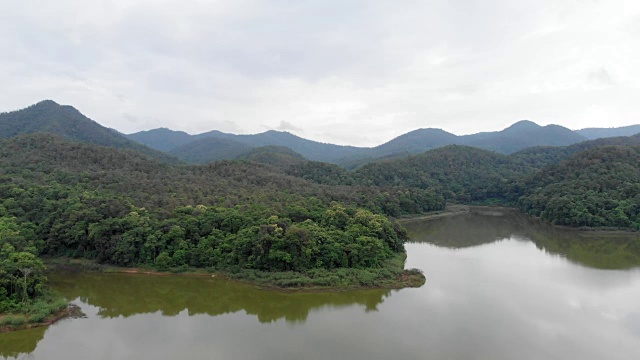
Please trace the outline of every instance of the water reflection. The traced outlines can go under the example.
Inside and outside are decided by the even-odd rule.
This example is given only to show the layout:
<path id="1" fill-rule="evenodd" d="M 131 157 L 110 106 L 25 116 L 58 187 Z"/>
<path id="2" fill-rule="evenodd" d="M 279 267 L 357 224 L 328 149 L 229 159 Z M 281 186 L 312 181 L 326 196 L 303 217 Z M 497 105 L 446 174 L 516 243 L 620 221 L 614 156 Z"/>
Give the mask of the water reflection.
<path id="1" fill-rule="evenodd" d="M 192 317 L 204 314 L 213 317 L 241 312 L 254 317 L 262 324 L 272 323 L 283 318 L 286 323 L 293 325 L 303 325 L 311 312 L 329 309 L 347 308 L 355 305 L 364 308 L 365 313 L 377 311 L 378 307 L 391 294 L 391 290 L 377 289 L 359 291 L 291 293 L 261 290 L 249 285 L 207 277 L 173 276 L 154 276 L 130 274 L 91 273 L 73 272 L 54 272 L 48 275 L 53 288 L 68 299 L 77 301 L 89 316 L 89 322 L 104 319 L 128 318 L 137 315 L 150 314 L 152 318 L 134 320 L 134 323 L 146 323 L 155 321 L 159 318 L 174 317 L 177 324 L 184 321 L 184 317 Z M 0 334 L 0 357 L 10 358 L 28 354 L 34 351 L 44 336 L 47 326 L 28 330 Z M 138 331 L 127 330 L 134 336 Z"/>
<path id="2" fill-rule="evenodd" d="M 411 221 L 404 224 L 412 241 L 416 243 L 428 243 L 447 248 L 464 248 L 486 244 L 505 239 L 516 239 L 534 242 L 540 250 L 565 257 L 571 261 L 590 267 L 601 269 L 628 269 L 640 266 L 640 233 L 585 231 L 556 227 L 527 216 L 516 210 L 510 209 L 500 209 L 472 208 L 470 213 L 434 219 L 427 221 Z"/>
<path id="3" fill-rule="evenodd" d="M 415 241 L 407 245 L 407 266 L 421 268 L 428 278 L 424 287 L 393 292 L 378 290 L 352 292 L 292 294 L 258 290 L 250 286 L 206 277 L 154 276 L 117 274 L 57 273 L 50 276 L 56 289 L 81 305 L 89 318 L 65 321 L 44 329 L 0 335 L 0 357 L 21 354 L 19 358 L 56 360 L 87 359 L 173 359 L 177 358 L 264 359 L 463 359 L 526 360 L 549 359 L 635 359 L 640 345 L 640 274 L 636 236 L 578 232 L 550 227 L 516 212 L 494 211 L 481 212 L 407 225 Z M 616 267 L 637 267 L 629 270 L 609 270 Z"/>
<path id="4" fill-rule="evenodd" d="M 255 315 L 260 323 L 269 323 L 283 318 L 289 323 L 304 323 L 312 310 L 327 307 L 335 308 L 351 306 L 355 304 L 363 306 L 365 311 L 374 311 L 390 294 L 391 290 L 377 289 L 363 291 L 302 293 L 291 293 L 261 290 L 249 285 L 209 277 L 175 276 L 154 276 L 131 274 L 112 274 L 56 272 L 49 277 L 54 287 L 68 299 L 78 298 L 83 302 L 99 308 L 98 315 L 105 318 L 126 317 L 138 314 L 159 312 L 165 316 L 174 316 L 186 310 L 189 316 L 200 314 L 215 316 L 242 311 L 250 315 Z"/>
<path id="5" fill-rule="evenodd" d="M 6 358 L 17 357 L 21 354 L 27 354 L 34 351 L 39 341 L 43 339 L 47 327 L 40 327 L 21 331 L 0 334 L 0 356 Z"/>

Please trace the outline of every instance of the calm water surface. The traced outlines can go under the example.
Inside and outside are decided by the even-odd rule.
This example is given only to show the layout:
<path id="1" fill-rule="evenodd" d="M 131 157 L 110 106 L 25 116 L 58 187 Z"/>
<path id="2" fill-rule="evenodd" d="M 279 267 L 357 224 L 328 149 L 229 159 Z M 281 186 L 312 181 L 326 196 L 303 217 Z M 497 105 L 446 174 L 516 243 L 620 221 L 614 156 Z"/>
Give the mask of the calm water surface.
<path id="1" fill-rule="evenodd" d="M 487 211 L 405 224 L 413 241 L 407 245 L 408 266 L 422 269 L 427 277 L 427 284 L 419 289 L 353 291 L 349 292 L 296 294 L 257 290 L 253 287 L 208 277 L 153 276 L 116 274 L 56 273 L 49 276 L 56 289 L 82 308 L 89 318 L 66 320 L 52 326 L 0 335 L 0 357 L 34 359 L 416 359 L 639 359 L 640 352 L 640 235 L 608 235 L 561 230 L 541 224 L 515 212 Z"/>

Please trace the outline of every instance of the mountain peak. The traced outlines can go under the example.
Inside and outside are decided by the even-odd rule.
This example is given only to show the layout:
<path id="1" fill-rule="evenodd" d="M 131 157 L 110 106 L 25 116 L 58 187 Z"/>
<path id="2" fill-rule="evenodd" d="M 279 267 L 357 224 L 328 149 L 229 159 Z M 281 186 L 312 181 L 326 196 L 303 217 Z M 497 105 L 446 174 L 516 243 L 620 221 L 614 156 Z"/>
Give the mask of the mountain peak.
<path id="1" fill-rule="evenodd" d="M 35 106 L 40 105 L 61 105 L 56 102 L 50 99 L 45 99 L 41 101 L 34 104 Z"/>
<path id="2" fill-rule="evenodd" d="M 521 131 L 525 131 L 534 130 L 540 128 L 541 128 L 541 126 L 534 122 L 529 120 L 521 120 L 502 130 L 505 131 L 516 130 Z"/>
<path id="3" fill-rule="evenodd" d="M 46 108 L 61 107 L 59 106 L 61 105 L 54 101 L 49 99 L 45 99 L 30 106 L 30 107 L 35 108 Z"/>
<path id="4" fill-rule="evenodd" d="M 44 100 L 20 110 L 0 114 L 0 138 L 9 138 L 24 134 L 43 133 L 50 133 L 70 140 L 111 147 L 131 149 L 136 150 L 162 161 L 173 162 L 178 162 L 167 155 L 145 147 L 126 138 L 120 134 L 99 124 L 85 116 L 72 106 L 59 104 L 52 100 Z"/>

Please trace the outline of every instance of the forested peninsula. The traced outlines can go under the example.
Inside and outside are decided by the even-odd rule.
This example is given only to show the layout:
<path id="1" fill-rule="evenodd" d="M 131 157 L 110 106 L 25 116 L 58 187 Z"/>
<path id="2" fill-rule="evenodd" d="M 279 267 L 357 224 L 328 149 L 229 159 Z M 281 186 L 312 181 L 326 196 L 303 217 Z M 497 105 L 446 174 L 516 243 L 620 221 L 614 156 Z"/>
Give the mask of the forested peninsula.
<path id="1" fill-rule="evenodd" d="M 204 271 L 275 288 L 332 288 L 381 287 L 394 288 L 423 285 L 425 278 L 418 269 L 404 270 L 406 233 L 394 218 L 443 210 L 447 204 L 495 204 L 517 207 L 550 223 L 570 226 L 630 230 L 640 230 L 640 135 L 584 141 L 566 146 L 538 146 L 506 154 L 456 143 L 414 154 L 400 152 L 368 161 L 351 170 L 337 164 L 310 160 L 281 144 L 263 146 L 254 136 L 246 148 L 233 143 L 234 159 L 213 161 L 203 164 L 188 164 L 166 153 L 143 146 L 82 116 L 77 110 L 48 101 L 17 112 L 0 114 L 0 228 L 0 312 L 19 315 L 0 317 L 0 324 L 42 321 L 65 305 L 47 290 L 42 257 L 83 259 L 108 266 L 179 272 Z M 224 159 L 229 139 L 211 146 L 212 138 L 203 138 L 189 149 L 214 149 Z M 527 123 L 502 134 L 502 149 L 513 149 L 518 138 L 504 140 L 506 135 L 536 128 Z M 353 147 L 330 148 L 334 157 L 342 150 L 354 152 Z M 307 144 L 296 140 L 291 147 Z M 562 128 L 555 141 L 568 130 Z M 580 140 L 574 133 L 568 141 Z M 556 129 L 544 127 L 545 134 Z M 345 161 L 354 164 L 353 156 Z"/>

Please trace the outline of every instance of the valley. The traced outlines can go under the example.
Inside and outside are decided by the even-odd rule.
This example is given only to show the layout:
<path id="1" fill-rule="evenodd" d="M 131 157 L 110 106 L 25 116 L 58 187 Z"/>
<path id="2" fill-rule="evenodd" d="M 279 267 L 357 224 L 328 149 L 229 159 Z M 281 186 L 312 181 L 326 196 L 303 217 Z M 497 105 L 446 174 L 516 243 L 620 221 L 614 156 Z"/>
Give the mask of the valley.
<path id="1" fill-rule="evenodd" d="M 640 134 L 587 140 L 578 133 L 555 126 L 541 127 L 531 122 L 519 122 L 501 132 L 458 137 L 433 130 L 416 131 L 375 148 L 359 148 L 317 143 L 286 133 L 272 132 L 254 135 L 231 135 L 214 131 L 191 142 L 193 137 L 167 130 L 146 132 L 147 140 L 156 133 L 165 153 L 138 143 L 87 118 L 73 108 L 46 101 L 15 112 L 0 114 L 0 128 L 4 130 L 0 146 L 0 211 L 3 227 L 0 236 L 8 260 L 14 251 L 21 256 L 88 259 L 98 264 L 173 272 L 206 271 L 268 287 L 314 289 L 397 288 L 422 285 L 426 279 L 418 269 L 405 269 L 405 243 L 410 239 L 398 218 L 440 211 L 453 204 L 513 206 L 552 225 L 635 232 L 640 229 Z M 19 268 L 7 266 L 4 313 L 20 311 L 20 300 L 43 298 L 46 279 L 22 287 Z M 361 158 L 383 156 L 349 170 L 334 160 Z"/>

